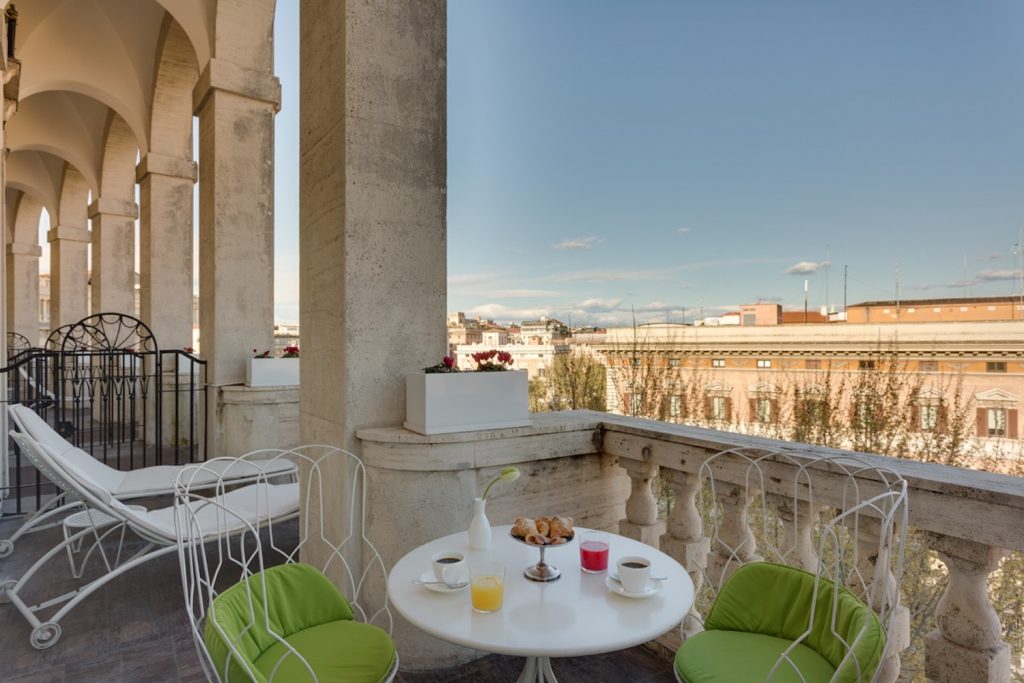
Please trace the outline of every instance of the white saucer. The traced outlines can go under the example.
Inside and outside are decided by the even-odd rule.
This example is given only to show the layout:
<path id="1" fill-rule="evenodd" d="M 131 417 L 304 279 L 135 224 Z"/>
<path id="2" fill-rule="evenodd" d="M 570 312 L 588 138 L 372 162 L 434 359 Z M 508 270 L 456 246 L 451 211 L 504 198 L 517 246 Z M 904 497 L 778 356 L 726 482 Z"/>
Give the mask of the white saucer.
<path id="1" fill-rule="evenodd" d="M 468 586 L 468 576 L 466 584 L 455 588 L 451 588 L 442 583 L 424 583 L 423 587 L 435 592 L 442 593 L 453 593 L 465 590 Z M 437 580 L 433 570 L 429 569 L 419 576 L 419 581 L 426 582 L 436 582 Z"/>
<path id="2" fill-rule="evenodd" d="M 632 599 L 643 599 L 654 596 L 661 591 L 662 587 L 663 581 L 648 580 L 648 584 L 642 592 L 633 592 L 627 591 L 623 585 L 609 576 L 605 576 L 605 584 L 609 591 L 615 594 Z"/>

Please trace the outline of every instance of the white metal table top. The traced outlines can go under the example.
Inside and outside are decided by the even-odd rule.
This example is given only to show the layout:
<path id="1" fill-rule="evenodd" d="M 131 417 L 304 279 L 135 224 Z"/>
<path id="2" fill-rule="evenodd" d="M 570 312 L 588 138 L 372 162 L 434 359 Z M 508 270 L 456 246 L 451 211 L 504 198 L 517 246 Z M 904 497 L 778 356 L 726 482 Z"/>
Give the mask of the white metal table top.
<path id="1" fill-rule="evenodd" d="M 461 532 L 431 541 L 407 553 L 392 569 L 388 578 L 388 595 L 393 608 L 414 625 L 439 639 L 491 653 L 532 657 L 567 657 L 609 652 L 642 644 L 677 627 L 690 608 L 694 597 L 693 585 L 684 568 L 671 557 L 643 543 L 610 533 L 609 567 L 613 569 L 617 558 L 628 555 L 641 555 L 651 559 L 652 575 L 669 577 L 658 594 L 645 599 L 631 599 L 611 593 L 604 584 L 608 573 L 588 574 L 580 570 L 578 539 L 582 529 L 577 528 L 577 540 L 564 546 L 548 547 L 545 560 L 562 571 L 561 579 L 543 584 L 525 579 L 522 571 L 539 560 L 539 551 L 510 539 L 508 526 L 494 527 L 491 549 L 480 551 L 469 550 L 467 532 Z M 469 589 L 448 593 L 438 593 L 411 582 L 431 568 L 431 556 L 440 551 L 464 552 L 470 562 L 484 560 L 501 562 L 506 568 L 504 607 L 495 613 L 483 614 L 472 611 Z"/>

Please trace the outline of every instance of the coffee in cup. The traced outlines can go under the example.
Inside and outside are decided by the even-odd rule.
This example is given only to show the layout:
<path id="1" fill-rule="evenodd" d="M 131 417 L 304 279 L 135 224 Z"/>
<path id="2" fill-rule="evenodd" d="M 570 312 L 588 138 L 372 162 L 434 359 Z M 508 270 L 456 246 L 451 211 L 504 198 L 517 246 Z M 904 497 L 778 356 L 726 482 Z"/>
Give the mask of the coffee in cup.
<path id="1" fill-rule="evenodd" d="M 620 582 L 625 590 L 631 593 L 641 593 L 646 590 L 651 574 L 651 565 L 649 559 L 639 556 L 627 556 L 619 559 L 617 563 L 617 570 Z"/>
<path id="2" fill-rule="evenodd" d="M 465 557 L 462 553 L 451 551 L 435 553 L 432 558 L 432 565 L 436 581 L 452 584 L 462 583 L 468 581 L 468 567 Z"/>

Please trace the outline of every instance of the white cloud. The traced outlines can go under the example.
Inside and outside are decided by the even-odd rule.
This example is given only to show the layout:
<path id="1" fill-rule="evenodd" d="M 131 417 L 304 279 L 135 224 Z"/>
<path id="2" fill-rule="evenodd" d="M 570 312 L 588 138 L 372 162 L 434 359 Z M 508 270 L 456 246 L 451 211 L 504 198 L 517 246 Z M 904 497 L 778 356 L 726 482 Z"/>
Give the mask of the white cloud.
<path id="1" fill-rule="evenodd" d="M 805 261 L 801 261 L 788 268 L 784 272 L 787 274 L 798 275 L 813 274 L 821 270 L 827 269 L 830 265 L 830 261 L 815 262 Z"/>
<path id="2" fill-rule="evenodd" d="M 1004 281 L 1009 280 L 1011 281 L 1020 279 L 1021 274 L 1020 270 L 1014 269 L 1012 270 L 985 270 L 978 273 L 976 280 L 980 282 Z"/>
<path id="3" fill-rule="evenodd" d="M 671 268 L 636 270 L 623 270 L 609 269 L 580 271 L 557 274 L 549 279 L 558 282 L 600 282 L 668 280 L 680 267 Z"/>
<path id="4" fill-rule="evenodd" d="M 460 275 L 449 275 L 447 279 L 449 287 L 466 287 L 477 286 L 493 278 L 493 276 L 482 274 L 462 274 Z"/>
<path id="5" fill-rule="evenodd" d="M 594 236 L 583 237 L 569 238 L 564 239 L 559 243 L 553 246 L 554 249 L 589 250 L 604 240 Z"/>
<path id="6" fill-rule="evenodd" d="M 685 234 L 691 232 L 691 228 L 685 227 L 681 227 L 676 229 L 677 234 Z"/>
<path id="7" fill-rule="evenodd" d="M 523 298 L 546 297 L 550 298 L 557 297 L 561 294 L 555 290 L 532 289 L 507 289 L 503 290 L 494 290 L 483 293 L 482 296 L 490 298 Z"/>

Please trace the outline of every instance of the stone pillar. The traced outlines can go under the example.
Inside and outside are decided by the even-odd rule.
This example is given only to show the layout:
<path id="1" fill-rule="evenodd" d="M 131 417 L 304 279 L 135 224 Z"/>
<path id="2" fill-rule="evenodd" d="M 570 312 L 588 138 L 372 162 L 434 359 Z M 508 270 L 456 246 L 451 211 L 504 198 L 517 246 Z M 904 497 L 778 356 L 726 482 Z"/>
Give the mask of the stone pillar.
<path id="1" fill-rule="evenodd" d="M 163 349 L 179 349 L 192 346 L 193 308 L 193 186 L 197 177 L 197 166 L 192 160 L 150 153 L 142 159 L 136 170 L 136 180 L 140 188 L 140 318 L 150 327 Z"/>
<path id="2" fill-rule="evenodd" d="M 681 563 L 686 569 L 694 585 L 694 595 L 700 594 L 710 548 L 710 540 L 704 535 L 703 524 L 695 501 L 700 487 L 700 479 L 698 475 L 665 468 L 660 475 L 674 495 L 674 504 L 667 521 L 667 532 L 661 537 L 661 549 Z M 695 601 L 682 623 L 681 634 L 684 639 L 702 631 L 702 622 Z"/>
<path id="3" fill-rule="evenodd" d="M 929 683 L 1008 683 L 1010 679 L 1010 648 L 1003 639 L 999 619 L 987 595 L 986 585 L 989 574 L 996 569 L 1006 551 L 976 542 L 926 531 L 926 542 L 939 556 L 948 569 L 949 581 L 935 611 L 938 628 L 925 637 L 925 673 Z"/>
<path id="4" fill-rule="evenodd" d="M 899 604 L 900 594 L 897 577 L 893 574 L 892 559 L 893 543 L 898 543 L 898 535 L 891 526 L 884 527 L 879 519 L 862 514 L 846 520 L 851 531 L 855 529 L 858 548 L 856 556 L 858 571 L 847 578 L 847 587 L 878 613 L 887 630 L 886 650 L 874 680 L 880 683 L 893 683 L 899 678 L 901 670 L 900 653 L 910 646 L 910 612 L 906 606 Z"/>
<path id="5" fill-rule="evenodd" d="M 39 344 L 39 261 L 42 251 L 38 245 L 15 242 L 7 245 L 6 273 L 7 281 L 7 331 L 23 334 L 34 346 Z"/>
<path id="6" fill-rule="evenodd" d="M 50 244 L 51 262 L 51 329 L 74 323 L 88 316 L 88 283 L 89 279 L 88 264 L 88 247 L 91 240 L 91 234 L 87 228 L 63 224 L 50 228 L 46 238 Z"/>
<path id="7" fill-rule="evenodd" d="M 219 387 L 244 383 L 246 364 L 253 348 L 272 349 L 274 298 L 274 117 L 280 102 L 280 82 L 270 73 L 253 71 L 220 59 L 212 59 L 200 76 L 193 92 L 194 111 L 199 118 L 200 220 L 200 343 L 203 357 L 207 360 L 207 379 L 214 387 L 210 395 L 220 401 Z M 211 403 L 206 410 L 210 438 L 209 453 L 219 455 L 239 455 L 244 451 L 224 442 L 224 420 L 233 419 Z"/>
<path id="8" fill-rule="evenodd" d="M 301 406 L 302 439 L 356 449 L 356 428 L 401 424 L 404 418 L 404 373 L 437 363 L 446 354 L 446 3 L 442 0 L 399 0 L 381 5 L 365 2 L 340 4 L 332 0 L 310 0 L 301 6 L 301 63 L 303 74 L 301 140 L 301 330 L 303 350 Z"/>
<path id="9" fill-rule="evenodd" d="M 92 234 L 93 238 L 91 284 L 91 309 L 94 314 L 107 312 L 137 315 L 135 308 L 135 243 L 134 234 L 135 222 L 138 217 L 138 206 L 132 201 L 98 197 L 89 207 L 89 217 L 92 221 Z"/>
<path id="10" fill-rule="evenodd" d="M 6 162 L 8 151 L 6 144 L 6 123 L 17 110 L 20 79 L 20 61 L 6 57 L 7 18 L 4 12 L 4 19 L 0 23 L 0 29 L 4 42 L 0 59 L 0 71 L 2 71 L 3 95 L 3 105 L 0 124 L 0 233 L 3 237 L 2 243 L 6 245 L 7 225 L 6 184 Z M 3 437 L 0 441 L 0 479 L 0 487 L 7 487 L 9 472 L 8 464 L 8 447 L 9 439 Z M 0 304 L 7 305 L 7 269 L 6 258 L 0 258 Z M 7 341 L 7 314 L 0 315 L 0 358 L 6 360 L 8 356 Z M 0 373 L 0 397 L 8 397 L 8 384 L 7 373 Z M 7 411 L 3 409 L 0 413 L 0 433 L 8 434 L 8 424 Z M 4 501 L 0 493 L 0 505 Z"/>
<path id="11" fill-rule="evenodd" d="M 437 363 L 446 353 L 446 2 L 442 0 L 395 0 L 385 3 L 306 0 L 300 4 L 302 80 L 300 138 L 300 315 L 302 346 L 299 435 L 304 443 L 327 443 L 359 453 L 356 429 L 403 424 L 405 373 Z M 348 515 L 336 504 L 325 509 L 329 525 L 341 526 Z M 399 648 L 417 633 L 399 619 L 395 630 Z M 429 660 L 403 654 L 403 667 L 420 668 Z M 370 489 L 367 500 L 385 504 L 384 491 Z M 308 561 L 317 564 L 323 558 L 311 547 Z"/>
<path id="12" fill-rule="evenodd" d="M 652 479 L 658 475 L 658 466 L 649 461 L 650 455 L 649 449 L 644 448 L 644 461 L 640 462 L 632 460 L 620 459 L 619 464 L 627 472 L 631 482 L 631 491 L 625 507 L 626 518 L 619 522 L 619 534 L 648 544 L 658 549 L 661 536 L 665 531 L 665 522 L 658 519 L 658 505 L 651 488 Z"/>
<path id="13" fill-rule="evenodd" d="M 712 518 L 717 515 L 719 521 L 714 530 L 709 530 L 712 546 L 708 564 L 708 579 L 717 591 L 738 567 L 748 563 L 759 561 L 764 558 L 757 554 L 756 540 L 749 525 L 748 509 L 752 494 L 748 487 L 719 480 L 715 484 L 714 490 L 716 498 L 713 502 Z"/>

